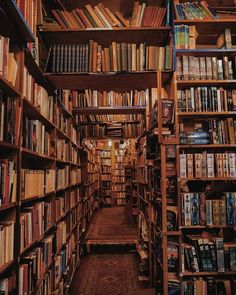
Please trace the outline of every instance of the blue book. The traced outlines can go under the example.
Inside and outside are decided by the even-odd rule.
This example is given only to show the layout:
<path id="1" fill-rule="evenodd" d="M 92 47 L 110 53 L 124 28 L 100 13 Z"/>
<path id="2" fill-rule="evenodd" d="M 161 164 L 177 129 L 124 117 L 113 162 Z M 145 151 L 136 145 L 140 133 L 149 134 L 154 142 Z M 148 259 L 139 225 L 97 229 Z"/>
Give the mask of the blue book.
<path id="1" fill-rule="evenodd" d="M 226 195 L 226 210 L 227 224 L 230 225 L 235 225 L 235 197 L 234 193 L 227 192 Z"/>
<path id="2" fill-rule="evenodd" d="M 183 8 L 181 4 L 176 4 L 176 7 L 178 14 L 180 20 L 184 20 L 185 18 L 184 11 L 183 13 Z"/>
<path id="3" fill-rule="evenodd" d="M 199 197 L 198 193 L 192 193 L 191 196 L 191 224 L 194 225 L 199 225 L 200 222 L 199 217 Z"/>

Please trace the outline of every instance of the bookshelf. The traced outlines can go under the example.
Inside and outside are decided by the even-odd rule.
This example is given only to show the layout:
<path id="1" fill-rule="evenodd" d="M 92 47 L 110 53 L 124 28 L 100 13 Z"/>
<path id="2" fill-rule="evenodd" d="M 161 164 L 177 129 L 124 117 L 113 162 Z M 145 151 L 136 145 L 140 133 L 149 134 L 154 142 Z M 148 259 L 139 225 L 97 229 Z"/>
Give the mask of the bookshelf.
<path id="1" fill-rule="evenodd" d="M 112 153 L 113 155 L 112 145 L 110 148 L 107 143 L 108 142 L 103 142 L 103 148 L 99 149 L 98 149 L 100 156 L 100 167 L 101 171 L 100 178 L 100 193 L 99 191 L 100 204 L 106 206 L 110 206 L 113 204 L 112 191 Z"/>
<path id="2" fill-rule="evenodd" d="M 79 263 L 82 252 L 80 245 L 82 230 L 81 188 L 80 139 L 71 110 L 65 108 L 64 104 L 47 81 L 32 55 L 30 50 L 31 44 L 28 49 L 25 43 L 35 41 L 36 23 L 29 26 L 17 5 L 14 1 L 1 1 L 1 40 L 5 45 L 5 55 L 4 72 L 1 72 L 0 82 L 1 94 L 1 173 L 4 177 L 4 187 L 1 185 L 1 232 L 7 232 L 8 237 L 3 248 L 6 255 L 1 254 L 1 265 L 0 270 L 2 291 L 25 293 L 41 293 L 47 287 L 50 294 L 56 292 L 62 287 L 62 293 L 67 294 L 72 275 Z M 40 266 L 32 281 L 31 263 L 35 265 L 37 259 Z M 55 268 L 59 269 L 53 281 Z"/>
<path id="3" fill-rule="evenodd" d="M 211 293 L 214 283 L 218 292 L 220 282 L 215 278 L 214 269 L 222 268 L 223 272 L 219 280 L 234 290 L 233 269 L 227 266 L 226 258 L 229 245 L 234 243 L 230 224 L 227 215 L 227 202 L 234 194 L 235 186 L 233 174 L 234 168 L 229 165 L 228 159 L 234 156 L 234 138 L 228 135 L 234 133 L 234 126 L 229 127 L 227 122 L 234 121 L 234 112 L 233 101 L 230 97 L 234 90 L 234 82 L 235 74 L 230 68 L 231 60 L 235 55 L 233 32 L 235 19 L 231 16 L 226 19 L 222 10 L 233 11 L 229 8 L 225 8 L 223 3 L 219 4 L 216 0 L 210 2 L 211 7 L 218 6 L 216 10 L 220 19 L 174 20 L 175 30 L 180 26 L 186 25 L 187 30 L 193 32 L 186 39 L 191 48 L 185 45 L 179 49 L 178 31 L 175 35 L 175 45 L 177 89 L 176 96 L 177 114 L 176 118 L 179 131 L 179 140 L 176 151 L 177 186 L 178 190 L 178 213 L 178 223 L 181 234 L 177 243 L 178 263 L 178 270 L 180 274 L 178 280 L 181 292 L 186 293 L 187 288 L 195 288 L 202 292 L 203 288 L 207 288 L 207 294 Z M 193 246 L 192 251 L 196 250 L 196 256 L 203 248 L 207 254 L 211 252 L 210 268 L 205 266 L 203 257 L 197 259 L 196 269 L 189 268 L 184 259 L 188 259 L 188 246 Z M 190 76 L 179 76 L 178 63 L 182 58 L 200 63 L 200 76 L 196 65 L 194 69 L 194 77 L 189 71 Z M 190 212 L 190 221 L 186 218 L 188 214 L 188 198 L 190 198 L 190 206 L 194 206 L 195 198 L 199 207 L 197 215 L 200 219 L 196 220 Z M 215 265 L 214 254 L 218 257 L 221 248 L 224 261 L 221 265 L 218 261 Z M 185 153 L 187 162 L 187 174 L 184 178 L 182 166 Z M 213 137 L 203 139 L 199 132 L 200 130 L 210 132 Z M 205 165 L 204 156 L 213 159 L 212 171 L 209 162 Z M 188 91 L 196 104 L 192 106 L 188 98 Z M 203 122 L 211 122 L 207 129 L 201 128 Z M 193 152 L 194 167 L 191 175 L 191 156 Z M 182 95 L 186 94 L 186 105 L 182 104 L 181 99 Z M 225 102 L 220 104 L 220 98 L 224 92 Z M 202 99 L 204 95 L 209 104 L 207 106 Z M 204 77 L 204 65 L 209 74 Z M 224 158 L 225 171 L 220 165 Z M 197 99 L 197 91 L 202 91 Z M 196 162 L 197 157 L 201 158 L 200 162 Z M 193 133 L 199 135 L 194 139 Z M 204 164 L 207 172 L 204 174 Z M 192 130 L 191 124 L 196 125 Z M 217 186 L 222 188 L 218 192 Z M 213 98 L 217 104 L 212 103 Z M 213 62 L 217 63 L 216 69 Z M 187 69 L 187 63 L 183 64 Z M 221 128 L 216 126 L 222 124 Z M 191 72 L 190 64 L 188 68 Z"/>

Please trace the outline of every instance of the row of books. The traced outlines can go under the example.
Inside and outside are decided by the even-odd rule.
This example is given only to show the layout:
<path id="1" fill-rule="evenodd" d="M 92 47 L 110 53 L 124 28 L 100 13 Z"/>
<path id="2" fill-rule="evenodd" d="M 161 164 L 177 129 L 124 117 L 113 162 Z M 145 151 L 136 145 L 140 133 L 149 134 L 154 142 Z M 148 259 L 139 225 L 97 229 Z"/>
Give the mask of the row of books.
<path id="1" fill-rule="evenodd" d="M 64 139 L 60 139 L 58 138 L 56 142 L 57 155 L 57 159 L 64 161 L 69 161 L 69 143 Z"/>
<path id="2" fill-rule="evenodd" d="M 63 189 L 69 186 L 69 166 L 67 166 L 63 168 L 58 168 L 56 172 L 56 177 L 57 189 Z"/>
<path id="3" fill-rule="evenodd" d="M 212 178 L 216 177 L 223 178 L 232 178 L 236 177 L 236 155 L 234 152 L 216 153 L 209 153 L 205 151 L 201 153 L 190 154 L 180 153 L 180 178 L 187 178 L 191 179 L 195 178 L 199 179 L 204 178 Z"/>
<path id="4" fill-rule="evenodd" d="M 127 121 L 125 122 L 135 121 L 135 122 L 139 121 L 143 121 L 143 115 L 141 114 L 131 114 L 123 115 L 125 114 L 119 115 L 101 115 L 95 114 L 97 115 L 76 115 L 75 118 L 78 125 L 80 125 L 80 123 L 87 123 L 83 125 L 87 125 L 88 122 L 95 123 L 107 123 L 122 122 Z"/>
<path id="5" fill-rule="evenodd" d="M 224 242 L 223 238 L 219 237 L 212 237 L 212 236 L 204 238 L 200 236 L 191 236 L 186 238 L 187 242 L 183 244 L 181 248 L 182 258 L 182 271 L 199 272 L 203 271 L 208 272 L 218 272 L 223 273 L 226 271 L 236 271 L 236 266 L 235 253 L 236 249 L 235 242 Z"/>
<path id="6" fill-rule="evenodd" d="M 102 157 L 106 157 L 104 158 L 109 157 L 111 156 L 111 151 L 107 151 L 103 150 L 102 152 L 101 150 L 100 156 Z"/>
<path id="7" fill-rule="evenodd" d="M 198 36 L 197 29 L 196 31 L 196 26 L 192 25 L 193 26 L 183 25 L 176 25 L 174 26 L 175 42 L 175 48 L 178 49 L 196 49 L 196 40 Z"/>
<path id="8" fill-rule="evenodd" d="M 16 85 L 18 73 L 19 64 L 15 54 L 14 52 L 10 52 L 10 41 L 8 37 L 6 37 L 0 36 L 0 75 L 1 75 L 14 86 Z"/>
<path id="9" fill-rule="evenodd" d="M 12 98 L 7 96 L 0 90 L 0 141 L 4 141 L 13 144 L 18 144 L 19 134 L 20 119 L 21 110 L 18 105 L 18 101 Z"/>
<path id="10" fill-rule="evenodd" d="M 103 91 L 87 89 L 83 93 L 74 91 L 73 96 L 73 101 L 74 107 L 104 107 L 109 106 L 107 107 L 114 106 L 145 106 L 149 97 L 149 89 L 143 90 L 138 90 L 122 92 L 110 91 Z"/>
<path id="11" fill-rule="evenodd" d="M 178 100 L 178 108 L 180 112 L 219 112 L 236 111 L 236 91 L 233 89 L 225 89 L 221 87 L 217 88 L 218 87 L 190 87 L 189 89 L 181 90 L 177 90 Z"/>
<path id="12" fill-rule="evenodd" d="M 176 25 L 174 26 L 175 36 L 175 45 L 176 49 L 196 49 L 196 40 L 198 36 L 198 33 L 195 26 L 194 25 L 190 26 L 186 25 Z M 230 28 L 226 28 L 223 33 L 220 34 L 217 38 L 215 47 L 219 49 L 231 49 L 235 47 L 232 44 L 232 37 Z"/>
<path id="13" fill-rule="evenodd" d="M 111 167 L 106 166 L 102 166 L 101 169 L 101 173 L 104 174 L 109 173 L 107 174 L 111 173 Z"/>
<path id="14" fill-rule="evenodd" d="M 101 3 L 93 7 L 89 4 L 85 5 L 85 8 L 76 8 L 70 12 L 65 10 L 60 9 L 56 9 L 52 10 L 52 13 L 56 21 L 57 21 L 61 28 L 78 28 L 82 29 L 89 28 L 102 28 L 125 27 L 158 27 L 162 25 L 166 14 L 166 7 L 149 6 L 145 3 L 140 3 L 135 0 L 132 14 L 131 19 L 125 18 L 119 11 L 113 12 L 108 8 Z M 44 27 L 56 26 L 49 23 L 47 26 L 45 23 Z"/>
<path id="15" fill-rule="evenodd" d="M 100 179 L 103 181 L 106 181 L 111 180 L 111 175 L 109 174 L 102 174 Z M 106 167 L 105 165 L 104 167 Z"/>
<path id="16" fill-rule="evenodd" d="M 23 137 L 23 146 L 28 149 L 36 152 L 41 154 L 48 155 L 48 157 L 51 153 L 51 138 L 50 133 L 46 128 L 44 124 L 43 124 L 38 120 L 30 120 L 27 116 L 24 118 Z"/>
<path id="17" fill-rule="evenodd" d="M 184 19 L 191 20 L 203 20 L 216 19 L 217 17 L 215 10 L 208 5 L 207 1 L 190 2 L 186 2 L 180 3 L 179 1 L 175 1 L 174 5 L 176 18 L 180 20 L 186 20 Z"/>
<path id="18" fill-rule="evenodd" d="M 81 183 L 81 169 L 79 168 L 75 168 L 71 170 L 71 172 L 70 181 L 71 185 L 75 185 Z"/>
<path id="19" fill-rule="evenodd" d="M 19 269 L 19 294 L 26 294 L 34 291 L 39 281 L 44 275 L 47 269 L 53 262 L 52 256 L 54 251 L 54 236 L 49 236 L 41 241 L 39 246 L 35 248 L 22 258 Z"/>
<path id="20" fill-rule="evenodd" d="M 0 242 L 2 246 L 2 249 L 0 255 L 0 268 L 10 262 L 13 261 L 14 257 L 14 233 L 15 229 L 14 226 L 15 226 L 13 221 L 0 221 Z"/>
<path id="21" fill-rule="evenodd" d="M 16 293 L 16 277 L 14 276 L 9 276 L 6 278 L 1 278 L 0 281 L 0 293 L 1 291 L 4 295 L 5 293 L 8 294 L 14 294 L 15 291 Z"/>
<path id="22" fill-rule="evenodd" d="M 173 57 L 172 48 L 169 46 L 164 47 L 152 46 L 153 45 L 148 46 L 144 43 L 139 44 L 113 42 L 109 47 L 103 47 L 93 40 L 90 40 L 89 44 L 79 45 L 67 44 L 69 45 L 57 44 L 52 45 L 49 50 L 45 71 L 55 73 L 64 72 L 68 73 L 73 72 L 110 72 L 143 71 L 170 70 L 172 69 Z"/>
<path id="23" fill-rule="evenodd" d="M 210 277 L 201 277 L 196 279 L 196 278 L 188 280 L 182 282 L 183 294 L 184 295 L 205 294 L 217 294 L 215 295 L 225 294 L 232 295 L 236 293 L 236 283 L 234 279 L 227 279 L 215 278 L 208 276 Z"/>
<path id="24" fill-rule="evenodd" d="M 17 0 L 15 1 L 19 8 L 31 31 L 33 32 L 34 36 L 36 36 L 37 21 L 38 13 L 38 3 L 33 0 Z"/>
<path id="25" fill-rule="evenodd" d="M 182 80 L 234 80 L 234 71 L 233 62 L 227 55 L 221 58 L 213 57 L 202 57 L 188 56 L 185 55 L 181 56 L 176 56 L 176 69 L 177 79 Z"/>
<path id="26" fill-rule="evenodd" d="M 195 131 L 184 131 L 184 124 L 180 124 L 180 135 L 179 133 L 180 144 L 235 144 L 236 132 L 236 121 L 232 118 L 228 118 L 224 120 L 214 119 L 205 120 L 203 127 L 199 122 L 199 128 L 195 128 Z"/>
<path id="27" fill-rule="evenodd" d="M 64 134 L 68 135 L 69 131 L 69 123 L 68 119 L 63 111 L 60 107 L 57 107 L 56 110 L 56 118 L 57 126 Z"/>
<path id="28" fill-rule="evenodd" d="M 63 105 L 68 112 L 72 113 L 72 94 L 71 90 L 61 89 L 55 91 L 58 97 L 61 101 Z"/>
<path id="29" fill-rule="evenodd" d="M 123 195 L 121 196 L 119 192 L 117 196 L 115 196 L 115 204 L 119 206 L 125 205 L 126 201 L 125 200 L 125 195 Z"/>
<path id="30" fill-rule="evenodd" d="M 182 209 L 182 225 L 187 226 L 207 225 L 208 226 L 227 225 L 231 226 L 236 224 L 235 214 L 236 212 L 236 203 L 235 205 L 236 196 L 234 192 L 225 192 L 220 199 L 206 199 L 206 193 L 185 193 L 181 195 Z"/>
<path id="31" fill-rule="evenodd" d="M 53 96 L 49 96 L 47 91 L 41 85 L 37 84 L 34 78 L 30 73 L 26 67 L 24 67 L 23 70 L 23 97 L 25 98 L 33 104 L 38 110 L 42 115 L 52 122 L 55 122 L 55 102 Z"/>
<path id="32" fill-rule="evenodd" d="M 69 192 L 65 192 L 63 195 L 55 199 L 54 203 L 55 213 L 55 220 L 56 222 L 64 216 L 69 210 L 69 201 L 68 203 L 69 197 Z"/>
<path id="33" fill-rule="evenodd" d="M 44 203 L 46 202 L 35 203 L 33 207 L 27 207 L 21 212 L 20 219 L 20 247 L 21 253 L 28 246 L 32 243 L 40 238 L 43 234 L 52 224 L 52 203 L 50 202 Z"/>
<path id="34" fill-rule="evenodd" d="M 22 199 L 27 199 L 32 197 L 41 196 L 55 190 L 56 178 L 56 174 L 55 170 L 38 170 L 22 169 L 21 171 L 22 187 Z"/>
<path id="35" fill-rule="evenodd" d="M 16 163 L 7 159 L 1 159 L 0 162 L 0 178 L 1 182 L 0 191 L 0 205 L 3 205 L 11 203 L 16 202 L 16 190 L 17 180 Z"/>

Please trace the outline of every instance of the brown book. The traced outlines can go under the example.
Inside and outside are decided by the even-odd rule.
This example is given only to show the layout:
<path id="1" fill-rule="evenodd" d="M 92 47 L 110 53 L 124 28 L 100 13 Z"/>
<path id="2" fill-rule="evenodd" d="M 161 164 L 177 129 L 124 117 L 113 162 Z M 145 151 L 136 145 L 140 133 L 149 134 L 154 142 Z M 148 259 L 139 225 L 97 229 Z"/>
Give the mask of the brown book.
<path id="1" fill-rule="evenodd" d="M 83 22 L 79 16 L 74 9 L 72 12 L 71 12 L 74 18 L 77 22 L 79 28 L 86 28 L 86 26 Z"/>
<path id="2" fill-rule="evenodd" d="M 155 58 L 156 50 L 156 46 L 149 46 L 148 49 L 148 70 L 155 70 L 155 64 L 156 56 Z"/>
<path id="3" fill-rule="evenodd" d="M 61 14 L 67 22 L 69 24 L 69 28 L 76 28 L 75 24 L 73 24 L 73 22 L 70 17 L 68 12 L 65 11 L 61 11 L 60 10 Z"/>
<path id="4" fill-rule="evenodd" d="M 130 23 L 131 28 L 132 27 L 136 27 L 136 23 L 138 18 L 139 4 L 139 3 L 140 2 L 136 1 L 134 3 L 132 15 Z"/>
<path id="5" fill-rule="evenodd" d="M 119 11 L 116 11 L 115 14 L 118 19 L 123 26 L 126 27 L 130 27 L 130 25 L 129 21 L 124 18 Z"/>
<path id="6" fill-rule="evenodd" d="M 231 49 L 232 47 L 232 39 L 231 32 L 230 28 L 226 28 L 225 31 L 224 36 L 225 34 L 225 45 L 226 49 Z"/>
<path id="7" fill-rule="evenodd" d="M 228 118 L 226 119 L 228 128 L 229 139 L 229 143 L 231 144 L 235 144 L 235 133 L 234 126 L 234 122 L 233 118 Z"/>
<path id="8" fill-rule="evenodd" d="M 102 70 L 104 72 L 106 72 L 106 67 L 105 58 L 105 54 L 103 49 L 101 55 Z"/>
<path id="9" fill-rule="evenodd" d="M 119 72 L 120 72 L 122 68 L 121 67 L 121 47 L 120 43 L 118 43 L 116 44 L 117 54 L 117 67 Z"/>
<path id="10" fill-rule="evenodd" d="M 129 42 L 127 46 L 128 58 L 128 71 L 131 71 L 132 69 L 132 44 L 130 43 Z"/>
<path id="11" fill-rule="evenodd" d="M 122 71 L 127 71 L 128 67 L 128 60 L 127 47 L 127 43 L 121 43 L 121 59 Z"/>
<path id="12" fill-rule="evenodd" d="M 99 8 L 101 12 L 107 20 L 109 24 L 113 27 L 117 26 L 116 24 L 107 12 L 105 7 L 104 7 L 102 3 L 99 3 L 98 5 L 98 9 Z"/>
<path id="13" fill-rule="evenodd" d="M 112 63 L 113 65 L 112 70 L 116 72 L 118 71 L 118 64 L 117 51 L 117 47 L 116 42 L 112 42 Z"/>
<path id="14" fill-rule="evenodd" d="M 104 27 L 111 28 L 112 28 L 112 26 L 107 17 L 106 16 L 98 6 L 95 6 L 94 10 L 97 14 L 102 22 L 103 22 L 104 26 Z"/>
<path id="15" fill-rule="evenodd" d="M 88 5 L 85 5 L 85 7 L 93 19 L 94 21 L 97 25 L 97 27 L 103 27 L 103 24 L 98 17 L 90 4 L 86 4 Z"/>
<path id="16" fill-rule="evenodd" d="M 110 48 L 104 48 L 105 63 L 106 67 L 106 71 L 109 72 L 111 71 L 110 55 L 109 49 Z"/>
<path id="17" fill-rule="evenodd" d="M 97 28 L 98 26 L 96 22 L 95 22 L 93 18 L 87 10 L 86 9 L 82 11 L 84 12 L 84 13 L 87 18 L 92 25 L 93 28 Z"/>
<path id="18" fill-rule="evenodd" d="M 77 9 L 75 10 L 76 12 L 79 16 L 83 22 L 85 24 L 86 28 L 92 28 L 93 26 L 89 19 L 88 19 L 86 15 L 82 9 Z"/>
<path id="19" fill-rule="evenodd" d="M 107 14 L 109 14 L 110 18 L 112 18 L 114 23 L 117 25 L 115 26 L 122 27 L 122 25 L 119 20 L 120 19 L 116 19 L 118 18 L 107 8 L 106 9 Z"/>
<path id="20" fill-rule="evenodd" d="M 153 9 L 154 10 L 150 23 L 150 27 L 158 26 L 157 25 L 158 22 L 159 24 L 159 16 L 161 12 L 161 8 L 160 8 L 156 6 L 154 6 Z"/>
<path id="21" fill-rule="evenodd" d="M 220 223 L 219 208 L 219 200 L 212 200 L 212 206 L 213 224 L 215 225 L 219 225 Z"/>
<path id="22" fill-rule="evenodd" d="M 92 57 L 92 72 L 96 72 L 97 70 L 97 56 L 98 44 L 97 42 L 93 42 Z"/>
<path id="23" fill-rule="evenodd" d="M 70 21 L 70 22 L 73 26 L 74 28 L 78 28 L 79 26 L 78 22 L 77 22 L 72 13 L 68 12 L 69 11 L 64 11 L 64 13 Z"/>
<path id="24" fill-rule="evenodd" d="M 69 26 L 66 21 L 66 20 L 63 19 L 60 14 L 57 10 L 53 10 L 51 11 L 56 20 L 61 26 L 63 28 L 68 28 Z"/>
<path id="25" fill-rule="evenodd" d="M 131 69 L 132 71 L 136 71 L 137 69 L 136 62 L 137 58 L 136 54 L 137 56 L 137 51 L 136 47 L 137 47 L 135 43 L 133 43 L 132 46 L 132 64 Z"/>

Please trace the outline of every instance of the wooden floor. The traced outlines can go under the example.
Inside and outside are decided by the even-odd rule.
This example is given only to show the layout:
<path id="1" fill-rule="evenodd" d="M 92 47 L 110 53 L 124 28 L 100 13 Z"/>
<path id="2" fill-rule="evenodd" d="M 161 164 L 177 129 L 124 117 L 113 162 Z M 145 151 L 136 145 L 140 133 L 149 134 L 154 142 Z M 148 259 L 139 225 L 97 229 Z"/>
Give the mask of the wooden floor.
<path id="1" fill-rule="evenodd" d="M 135 251 L 128 251 L 129 247 L 125 248 L 130 244 L 135 244 L 138 238 L 137 231 L 137 225 L 127 224 L 124 213 L 124 208 L 122 207 L 101 208 L 94 216 L 90 228 L 86 237 L 86 242 L 89 249 L 91 245 L 92 254 L 88 255 L 83 258 L 78 270 L 76 271 L 69 294 L 72 295 L 154 295 L 155 293 L 153 289 L 143 287 L 138 279 L 138 268 L 137 257 Z"/>
<path id="2" fill-rule="evenodd" d="M 132 224 L 128 224 L 125 219 L 124 207 L 112 207 L 110 208 L 103 208 L 98 211 L 95 215 L 93 219 L 86 237 L 86 243 L 88 252 L 90 252 L 91 245 L 129 245 L 136 244 L 138 239 L 138 233 L 137 226 Z"/>

